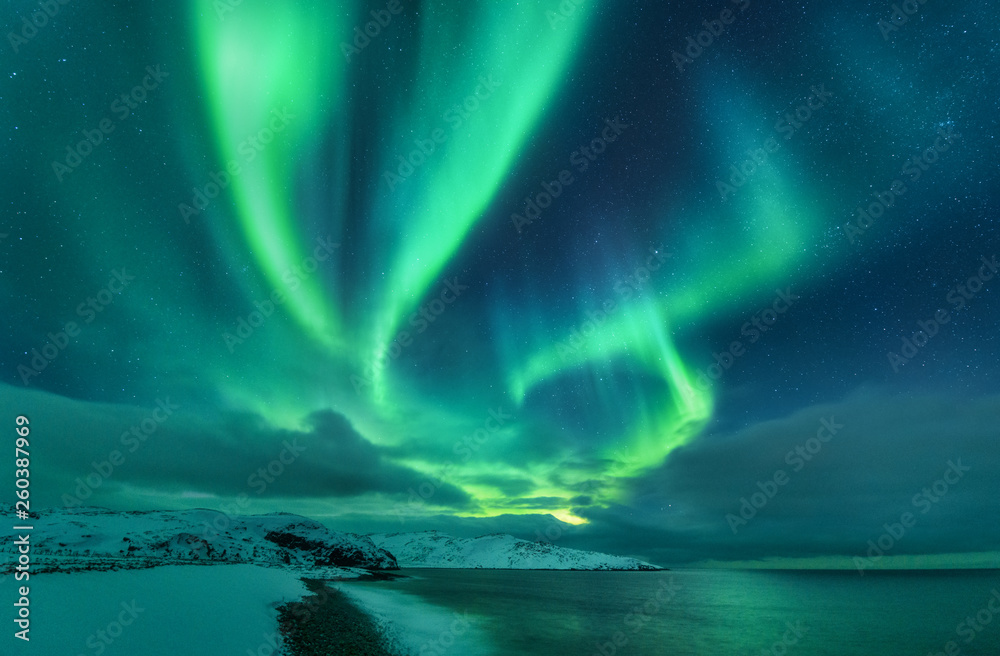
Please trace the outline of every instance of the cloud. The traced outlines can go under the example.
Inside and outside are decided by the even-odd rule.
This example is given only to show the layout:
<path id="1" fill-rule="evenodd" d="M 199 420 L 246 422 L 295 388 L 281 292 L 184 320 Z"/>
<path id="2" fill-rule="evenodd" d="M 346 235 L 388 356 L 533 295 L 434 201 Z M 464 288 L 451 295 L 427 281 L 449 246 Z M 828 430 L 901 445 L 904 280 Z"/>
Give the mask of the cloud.
<path id="1" fill-rule="evenodd" d="M 63 505 L 64 495 L 73 495 L 81 480 L 99 480 L 86 502 L 128 508 L 128 489 L 155 490 L 166 497 L 232 497 L 240 494 L 275 499 L 347 497 L 369 494 L 406 497 L 408 488 L 418 486 L 426 479 L 420 472 L 393 462 L 378 447 L 364 438 L 343 415 L 328 409 L 305 417 L 303 430 L 278 429 L 253 413 L 233 413 L 209 419 L 187 415 L 167 398 L 146 408 L 80 402 L 41 392 L 13 390 L 5 405 L 30 415 L 35 443 L 42 446 L 32 473 L 40 479 L 35 497 L 41 505 Z M 444 484 L 436 491 L 435 504 L 463 509 L 471 503 L 468 495 L 454 485 Z"/>
<path id="2" fill-rule="evenodd" d="M 419 527 L 375 522 L 382 531 L 434 529 L 465 537 L 503 531 L 525 539 L 548 539 L 560 546 L 634 556 L 665 566 L 699 562 L 767 560 L 778 565 L 792 560 L 846 566 L 884 532 L 884 524 L 898 523 L 903 512 L 912 512 L 916 522 L 887 554 L 891 558 L 928 555 L 942 557 L 926 562 L 960 563 L 960 555 L 995 551 L 1000 541 L 1000 526 L 993 520 L 1000 509 L 995 482 L 1000 479 L 1000 395 L 967 400 L 953 395 L 894 396 L 866 390 L 841 402 L 813 406 L 782 418 L 761 422 L 742 429 L 706 435 L 674 451 L 660 468 L 633 481 L 629 501 L 608 507 L 589 506 L 583 498 L 572 512 L 589 523 L 574 527 L 547 515 L 508 515 L 492 518 L 422 517 Z M 725 515 L 739 516 L 741 500 L 761 491 L 758 481 L 775 494 L 734 534 Z M 958 461 L 970 470 L 938 497 L 933 486 Z M 785 485 L 768 486 L 780 470 L 788 477 Z M 824 430 L 824 442 L 816 437 L 824 423 L 836 427 L 836 435 Z M 363 521 L 354 517 L 347 522 L 356 527 Z"/>
<path id="3" fill-rule="evenodd" d="M 123 452 L 127 460 L 108 477 L 89 503 L 125 508 L 142 505 L 149 496 L 206 505 L 206 500 L 246 493 L 260 502 L 321 516 L 333 527 L 361 532 L 437 529 L 464 537 L 503 531 L 527 539 L 550 539 L 557 545 L 634 556 L 665 565 L 705 561 L 749 561 L 755 559 L 849 557 L 865 554 L 868 543 L 909 511 L 917 521 L 892 548 L 892 556 L 987 552 L 1000 543 L 996 481 L 1000 480 L 999 395 L 963 399 L 953 395 L 894 396 L 868 390 L 837 403 L 817 405 L 781 418 L 703 436 L 674 451 L 660 468 L 630 482 L 630 496 L 619 505 L 596 507 L 585 497 L 574 498 L 574 513 L 589 523 L 573 527 L 544 514 L 506 515 L 490 518 L 420 515 L 402 521 L 391 511 L 427 479 L 419 472 L 395 462 L 384 449 L 362 436 L 345 416 L 333 411 L 313 413 L 298 430 L 277 428 L 252 413 L 229 414 L 210 420 L 185 414 L 183 408 L 158 427 L 133 454 L 122 447 L 121 436 L 150 415 L 153 409 L 79 402 L 46 393 L 8 388 L 0 407 L 7 415 L 28 414 L 32 420 L 34 497 L 40 506 L 54 505 L 114 449 Z M 306 449 L 258 497 L 247 479 L 279 458 L 286 442 Z M 435 491 L 433 505 L 459 513 L 475 506 L 461 489 L 445 484 Z M 762 506 L 734 532 L 726 515 L 739 517 L 743 498 Z M 950 463 L 970 468 L 956 482 L 941 487 Z M 528 510 L 551 500 L 522 499 L 510 505 Z M 492 483 L 516 485 L 517 480 L 496 476 Z M 816 438 L 824 423 L 837 432 Z M 350 509 L 335 500 L 352 497 Z"/>
<path id="4" fill-rule="evenodd" d="M 611 535 L 627 530 L 629 545 L 641 544 L 649 553 L 686 553 L 690 559 L 738 559 L 860 554 L 884 532 L 883 524 L 898 523 L 903 512 L 913 513 L 916 523 L 894 547 L 893 554 L 920 554 L 993 550 L 1000 541 L 1000 527 L 992 520 L 1000 505 L 994 489 L 1000 474 L 1000 443 L 996 421 L 1000 414 L 1000 395 L 969 400 L 947 395 L 899 396 L 865 392 L 840 403 L 811 407 L 781 419 L 762 422 L 736 432 L 705 436 L 673 452 L 661 468 L 636 482 L 629 508 L 583 509 L 579 513 Z M 960 478 L 952 465 L 970 468 Z M 743 499 L 761 506 L 746 508 Z M 935 483 L 949 477 L 954 483 Z M 727 521 L 727 515 L 746 521 Z M 604 545 L 617 540 L 604 538 Z"/>
<path id="5" fill-rule="evenodd" d="M 477 473 L 463 477 L 463 483 L 494 488 L 507 497 L 511 497 L 512 502 L 531 492 L 536 488 L 537 484 L 529 478 L 514 474 L 502 473 L 489 474 L 481 473 Z"/>

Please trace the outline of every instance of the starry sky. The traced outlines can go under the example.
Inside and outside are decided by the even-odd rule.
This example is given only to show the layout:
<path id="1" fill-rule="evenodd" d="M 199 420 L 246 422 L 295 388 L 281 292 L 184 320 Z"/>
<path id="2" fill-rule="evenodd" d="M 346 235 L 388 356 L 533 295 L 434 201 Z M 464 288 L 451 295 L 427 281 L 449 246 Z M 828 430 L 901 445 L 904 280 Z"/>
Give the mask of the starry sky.
<path id="1" fill-rule="evenodd" d="M 0 268 L 4 316 L 0 406 L 9 423 L 26 414 L 33 429 L 32 498 L 37 507 L 95 505 L 118 509 L 210 507 L 224 513 L 295 511 L 352 532 L 441 529 L 460 536 L 495 532 L 647 558 L 655 562 L 850 566 L 899 521 L 905 533 L 869 564 L 958 565 L 997 563 L 1000 400 L 997 197 L 1000 10 L 972 0 L 894 6 L 880 1 L 638 3 L 603 0 L 504 3 L 295 1 L 66 4 L 47 16 L 37 3 L 18 0 L 9 4 L 0 96 L 4 151 Z"/>

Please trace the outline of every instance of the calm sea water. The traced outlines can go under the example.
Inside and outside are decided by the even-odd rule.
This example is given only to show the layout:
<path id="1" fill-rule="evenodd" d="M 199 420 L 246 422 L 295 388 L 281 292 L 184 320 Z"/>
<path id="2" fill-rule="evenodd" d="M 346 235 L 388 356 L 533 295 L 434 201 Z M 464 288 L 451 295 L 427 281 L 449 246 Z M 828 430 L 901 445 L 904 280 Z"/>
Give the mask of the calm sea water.
<path id="1" fill-rule="evenodd" d="M 350 584 L 395 591 L 467 616 L 487 639 L 481 652 L 499 655 L 593 656 L 644 655 L 736 656 L 746 654 L 857 656 L 934 655 L 944 651 L 951 640 L 964 656 L 1000 656 L 1000 613 L 989 608 L 1000 610 L 1000 573 L 995 570 L 866 573 L 863 578 L 855 572 L 688 570 L 649 573 L 450 570 L 404 570 L 408 578 L 385 582 L 362 582 Z M 426 645 L 423 656 L 465 652 L 469 648 L 443 634 L 440 643 Z"/>

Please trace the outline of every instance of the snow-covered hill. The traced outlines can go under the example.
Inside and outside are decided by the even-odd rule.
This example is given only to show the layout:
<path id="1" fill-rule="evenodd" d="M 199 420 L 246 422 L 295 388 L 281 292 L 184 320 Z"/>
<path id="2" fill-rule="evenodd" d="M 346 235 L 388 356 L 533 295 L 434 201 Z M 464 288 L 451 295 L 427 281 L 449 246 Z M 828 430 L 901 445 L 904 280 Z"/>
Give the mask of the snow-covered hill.
<path id="1" fill-rule="evenodd" d="M 305 569 L 352 567 L 371 569 L 397 569 L 397 564 L 392 555 L 380 549 L 367 537 L 332 531 L 319 523 L 300 516 L 283 513 L 254 516 L 232 516 L 208 510 L 137 512 L 116 512 L 95 508 L 49 510 L 23 523 L 34 527 L 30 534 L 32 556 L 42 569 L 102 569 L 124 567 L 142 567 L 189 562 L 196 563 L 249 563 L 274 566 L 290 566 Z M 8 564 L 17 561 L 12 533 L 0 534 L 0 552 Z"/>
<path id="2" fill-rule="evenodd" d="M 333 531 L 318 522 L 300 516 L 284 513 L 250 516 L 233 516 L 209 510 L 118 512 L 97 508 L 61 508 L 48 510 L 21 523 L 33 526 L 30 536 L 33 572 L 157 567 L 161 565 L 229 563 L 292 567 L 310 572 L 315 577 L 339 578 L 349 574 L 343 568 L 390 569 L 401 567 L 587 570 L 654 570 L 660 568 L 629 558 L 564 548 L 496 534 L 469 539 L 455 538 L 435 532 L 358 535 Z M 17 561 L 16 534 L 0 527 L 0 559 L 8 572 Z"/>
<path id="3" fill-rule="evenodd" d="M 468 539 L 451 537 L 436 531 L 410 533 L 373 534 L 369 536 L 376 545 L 394 554 L 401 568 L 530 569 L 575 570 L 657 570 L 661 568 L 630 558 L 565 548 L 515 538 L 509 535 L 495 534 Z"/>

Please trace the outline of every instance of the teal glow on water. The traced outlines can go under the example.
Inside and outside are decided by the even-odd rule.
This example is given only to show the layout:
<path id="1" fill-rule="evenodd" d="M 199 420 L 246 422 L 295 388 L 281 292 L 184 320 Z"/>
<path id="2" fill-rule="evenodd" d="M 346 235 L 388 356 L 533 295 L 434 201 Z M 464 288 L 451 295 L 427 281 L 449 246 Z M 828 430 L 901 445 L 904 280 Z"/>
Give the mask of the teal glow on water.
<path id="1" fill-rule="evenodd" d="M 410 578 L 387 582 L 356 583 L 415 595 L 427 602 L 465 614 L 488 634 L 495 655 L 602 656 L 660 654 L 674 656 L 728 656 L 768 654 L 795 656 L 850 656 L 937 655 L 953 640 L 963 656 L 999 656 L 1000 647 L 1000 591 L 989 604 L 995 590 L 1000 590 L 1000 574 L 997 570 L 866 573 L 862 578 L 857 572 L 689 570 L 648 573 L 473 570 L 405 570 Z M 428 645 L 421 656 L 452 653 L 446 646 Z"/>

